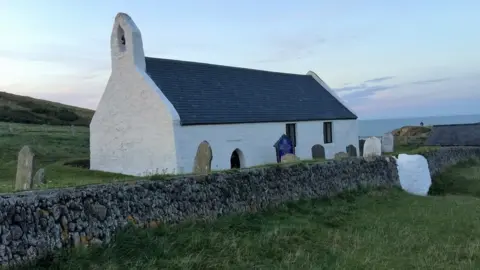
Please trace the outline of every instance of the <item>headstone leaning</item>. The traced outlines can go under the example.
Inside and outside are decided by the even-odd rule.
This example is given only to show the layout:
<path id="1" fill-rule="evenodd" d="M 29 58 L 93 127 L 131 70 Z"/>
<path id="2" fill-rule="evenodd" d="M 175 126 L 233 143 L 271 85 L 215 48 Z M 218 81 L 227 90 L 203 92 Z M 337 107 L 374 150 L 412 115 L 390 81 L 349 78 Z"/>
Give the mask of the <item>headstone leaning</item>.
<path id="1" fill-rule="evenodd" d="M 33 178 L 33 183 L 36 184 L 44 184 L 46 183 L 45 178 L 45 170 L 44 168 L 40 168 L 35 174 Z"/>
<path id="2" fill-rule="evenodd" d="M 355 146 L 353 145 L 349 145 L 346 147 L 346 151 L 349 156 L 355 156 L 356 158 L 357 154 L 357 150 Z"/>
<path id="3" fill-rule="evenodd" d="M 363 156 L 363 149 L 364 147 L 365 141 L 366 140 L 362 139 L 360 140 L 359 141 L 359 148 L 360 156 Z"/>
<path id="4" fill-rule="evenodd" d="M 14 187 L 15 187 L 15 190 L 28 190 L 32 188 L 33 181 L 33 175 L 35 167 L 35 155 L 29 146 L 25 145 L 18 154 L 17 167 L 16 179 Z"/>
<path id="5" fill-rule="evenodd" d="M 365 142 L 363 151 L 363 155 L 364 157 L 373 156 L 380 156 L 381 154 L 381 142 L 379 138 L 375 137 L 369 137 Z"/>
<path id="6" fill-rule="evenodd" d="M 382 142 L 381 149 L 382 147 L 382 152 L 386 152 L 389 153 L 394 152 L 394 138 L 393 134 L 389 133 L 385 133 L 382 137 Z"/>
<path id="7" fill-rule="evenodd" d="M 312 158 L 315 159 L 324 159 L 325 157 L 325 149 L 322 145 L 318 144 L 316 144 L 312 146 L 311 150 L 312 154 Z"/>
<path id="8" fill-rule="evenodd" d="M 208 142 L 207 141 L 203 141 L 198 147 L 194 162 L 194 165 L 193 172 L 197 174 L 208 174 L 211 170 L 211 162 L 213 157 L 211 148 Z"/>

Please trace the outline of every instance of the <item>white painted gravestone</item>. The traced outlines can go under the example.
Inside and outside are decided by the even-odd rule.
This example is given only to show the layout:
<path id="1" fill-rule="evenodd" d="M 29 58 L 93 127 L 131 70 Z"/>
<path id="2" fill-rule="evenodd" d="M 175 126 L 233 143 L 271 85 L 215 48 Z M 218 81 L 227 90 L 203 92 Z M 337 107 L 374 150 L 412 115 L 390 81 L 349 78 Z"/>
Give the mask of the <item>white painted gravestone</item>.
<path id="1" fill-rule="evenodd" d="M 382 152 L 384 152 L 389 153 L 394 152 L 394 138 L 393 134 L 389 133 L 385 133 L 382 138 Z"/>
<path id="2" fill-rule="evenodd" d="M 28 190 L 32 188 L 35 165 L 34 162 L 35 155 L 29 146 L 25 145 L 18 154 L 17 167 L 16 179 L 15 184 L 15 190 Z"/>
<path id="3" fill-rule="evenodd" d="M 399 154 L 397 161 L 397 165 L 399 177 L 400 182 L 402 189 L 412 194 L 426 196 L 430 188 L 432 181 L 428 165 L 426 158 L 421 155 L 415 155 Z"/>
<path id="4" fill-rule="evenodd" d="M 381 154 L 381 142 L 379 138 L 375 137 L 369 137 L 365 142 L 363 150 L 363 155 L 364 157 L 373 156 L 380 156 Z"/>

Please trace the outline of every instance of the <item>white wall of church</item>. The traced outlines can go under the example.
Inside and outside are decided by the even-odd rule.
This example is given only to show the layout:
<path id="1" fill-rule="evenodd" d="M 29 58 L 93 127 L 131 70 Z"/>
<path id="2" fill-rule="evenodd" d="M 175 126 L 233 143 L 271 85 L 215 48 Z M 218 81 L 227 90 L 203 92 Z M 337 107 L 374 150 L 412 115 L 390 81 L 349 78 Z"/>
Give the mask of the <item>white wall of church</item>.
<path id="1" fill-rule="evenodd" d="M 140 31 L 128 15 L 119 13 L 115 19 L 111 37 L 112 72 L 102 97 L 90 125 L 90 169 L 132 175 L 143 175 L 157 173 L 192 173 L 197 148 L 202 141 L 207 141 L 212 149 L 213 156 L 211 168 L 215 170 L 229 169 L 231 153 L 237 149 L 241 152 L 242 167 L 247 167 L 276 162 L 276 155 L 273 145 L 286 130 L 285 123 L 266 123 L 192 126 L 181 126 L 179 116 L 174 107 L 157 86 L 145 72 L 145 59 Z M 295 154 L 302 159 L 312 159 L 311 147 L 316 144 L 324 145 L 327 158 L 333 158 L 336 152 L 345 152 L 348 145 L 353 144 L 358 150 L 358 131 L 357 120 L 334 120 L 332 124 L 333 143 L 323 144 L 323 121 L 296 122 L 297 145 Z M 312 74 L 316 80 L 324 84 L 316 75 Z"/>
<path id="2" fill-rule="evenodd" d="M 112 72 L 104 92 L 90 125 L 90 169 L 132 175 L 141 175 L 166 172 L 174 172 L 177 166 L 174 133 L 174 126 L 179 120 L 177 112 L 151 79 L 145 72 L 145 60 L 140 32 L 128 15 L 124 14 L 118 14 L 115 20 L 111 39 L 112 61 Z M 125 35 L 125 47 L 119 41 L 119 25 Z"/>
<path id="3" fill-rule="evenodd" d="M 286 130 L 286 124 L 291 122 L 283 123 L 265 123 L 241 124 L 190 126 L 183 126 L 175 125 L 175 131 L 178 167 L 179 172 L 188 173 L 192 171 L 196 152 L 199 144 L 204 140 L 208 142 L 212 149 L 213 156 L 211 168 L 217 170 L 230 169 L 230 158 L 233 151 L 238 148 L 243 155 L 244 163 L 241 167 L 247 167 L 269 163 L 277 163 L 274 144 Z M 358 129 L 357 120 L 334 120 L 332 124 L 333 143 L 324 144 L 323 121 L 296 122 L 297 145 L 295 150 L 298 157 L 302 159 L 312 159 L 311 147 L 316 144 L 322 144 L 325 148 L 326 158 L 333 158 L 336 152 L 346 152 L 346 147 L 351 144 L 355 146 L 358 154 Z"/>

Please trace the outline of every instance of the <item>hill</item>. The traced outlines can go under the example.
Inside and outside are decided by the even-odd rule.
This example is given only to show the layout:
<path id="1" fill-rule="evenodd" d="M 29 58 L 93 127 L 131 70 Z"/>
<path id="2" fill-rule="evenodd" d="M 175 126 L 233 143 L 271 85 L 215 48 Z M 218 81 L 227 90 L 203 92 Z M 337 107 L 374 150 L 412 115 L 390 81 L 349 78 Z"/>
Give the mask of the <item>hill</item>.
<path id="1" fill-rule="evenodd" d="M 431 131 L 431 127 L 425 126 L 405 126 L 400 128 L 396 129 L 391 132 L 394 136 L 406 136 L 410 137 L 417 136 L 421 136 L 426 137 L 429 133 Z"/>
<path id="2" fill-rule="evenodd" d="M 17 95 L 5 92 L 0 92 L 0 122 L 9 122 L 35 124 L 62 125 L 88 126 L 93 116 L 94 112 L 93 110 L 86 109 L 34 98 L 26 96 Z"/>

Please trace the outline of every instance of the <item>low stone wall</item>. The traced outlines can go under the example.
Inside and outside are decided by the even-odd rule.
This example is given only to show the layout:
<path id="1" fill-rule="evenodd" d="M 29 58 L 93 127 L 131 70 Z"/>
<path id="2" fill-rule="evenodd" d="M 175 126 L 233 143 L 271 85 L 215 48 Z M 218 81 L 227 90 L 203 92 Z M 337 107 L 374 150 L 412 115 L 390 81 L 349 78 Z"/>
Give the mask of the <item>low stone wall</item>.
<path id="1" fill-rule="evenodd" d="M 395 159 L 386 157 L 378 157 L 366 160 L 361 158 L 351 158 L 311 164 L 299 163 L 235 171 L 220 172 L 205 176 L 191 176 L 165 181 L 141 181 L 134 183 L 121 183 L 54 190 L 35 191 L 0 195 L 0 224 L 1 230 L 0 263 L 5 264 L 21 263 L 35 258 L 55 249 L 92 243 L 110 242 L 111 234 L 131 221 L 141 226 L 157 226 L 162 223 L 178 222 L 189 218 L 215 218 L 220 215 L 238 212 L 255 211 L 287 201 L 311 198 L 328 197 L 363 186 L 379 187 L 400 186 Z"/>
<path id="2" fill-rule="evenodd" d="M 140 181 L 133 183 L 120 183 L 53 190 L 35 191 L 0 195 L 0 265 L 11 265 L 32 260 L 55 250 L 85 244 L 105 243 L 109 242 L 113 233 L 131 222 L 140 226 L 155 227 L 165 223 L 174 223 L 189 219 L 210 219 L 226 214 L 261 210 L 268 206 L 274 206 L 284 202 L 302 199 L 331 197 L 339 193 L 364 187 L 400 187 L 395 158 L 381 157 L 359 158 L 354 157 L 344 159 L 310 164 L 305 163 L 283 164 L 276 166 L 220 172 L 204 176 L 185 176 L 166 181 Z M 435 173 L 459 161 L 480 155 L 480 149 L 461 148 L 463 149 L 444 149 L 425 154 L 432 172 Z"/>
<path id="3" fill-rule="evenodd" d="M 427 159 L 431 176 L 434 176 L 442 172 L 447 168 L 456 164 L 462 161 L 468 160 L 472 158 L 480 158 L 480 147 L 444 147 L 439 149 L 422 153 L 423 156 Z"/>

